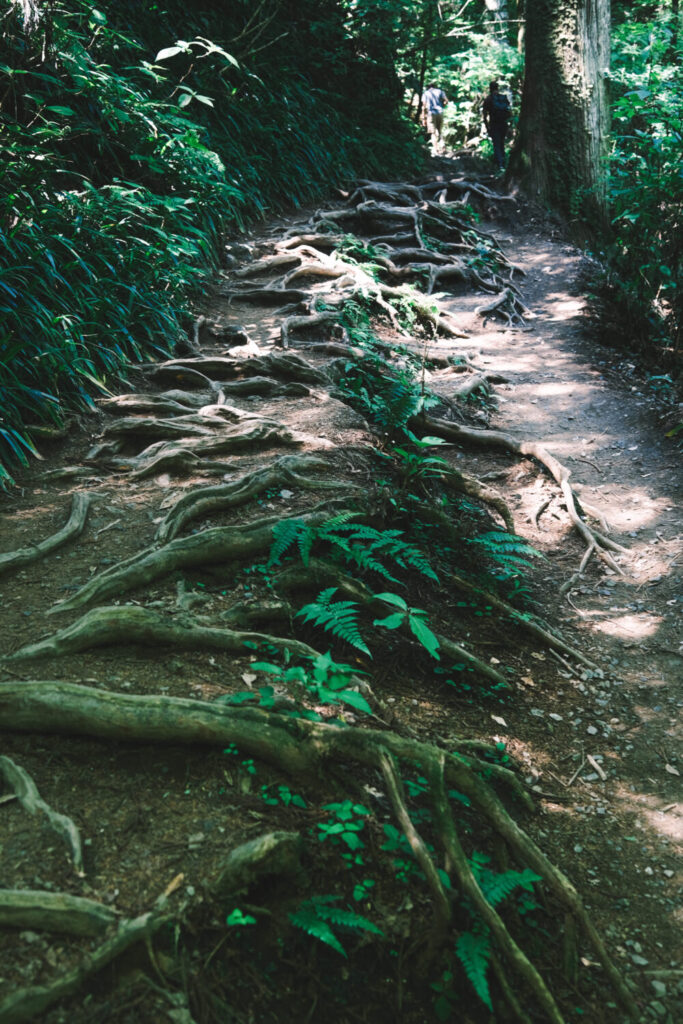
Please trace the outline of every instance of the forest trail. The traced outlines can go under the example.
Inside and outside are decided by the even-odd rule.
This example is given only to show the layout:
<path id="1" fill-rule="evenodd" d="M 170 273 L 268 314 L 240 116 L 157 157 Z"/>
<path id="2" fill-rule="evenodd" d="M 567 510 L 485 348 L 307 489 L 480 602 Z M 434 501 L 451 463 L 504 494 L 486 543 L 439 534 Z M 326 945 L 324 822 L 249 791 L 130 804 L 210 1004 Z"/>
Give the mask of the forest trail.
<path id="1" fill-rule="evenodd" d="M 593 667 L 532 641 L 518 625 L 465 616 L 454 597 L 443 599 L 430 622 L 513 682 L 509 696 L 494 684 L 446 688 L 408 651 L 375 658 L 369 699 L 383 726 L 423 738 L 464 737 L 507 744 L 513 767 L 536 795 L 537 814 L 524 816 L 524 828 L 576 886 L 638 1004 L 640 1019 L 674 1023 L 683 1007 L 681 886 L 683 882 L 681 565 L 682 561 L 680 456 L 661 424 L 657 403 L 628 362 L 595 344 L 581 287 L 585 257 L 532 207 L 482 197 L 480 230 L 496 235 L 508 261 L 522 269 L 520 301 L 508 324 L 479 310 L 491 296 L 462 287 L 438 295 L 447 334 L 429 341 L 427 387 L 449 402 L 466 366 L 493 379 L 463 406 L 458 422 L 541 444 L 569 470 L 577 498 L 606 534 L 626 549 L 615 554 L 618 572 L 594 554 L 577 576 L 587 546 L 570 525 L 563 493 L 533 457 L 444 445 L 435 453 L 505 495 L 517 533 L 547 557 L 528 572 L 535 607 Z M 37 561 L 0 570 L 3 623 L 0 656 L 48 641 L 31 659 L 0 663 L 0 689 L 40 680 L 47 687 L 79 682 L 90 692 L 170 696 L 210 702 L 258 686 L 249 653 L 225 640 L 229 630 L 266 630 L 270 643 L 290 631 L 292 606 L 271 588 L 263 544 L 143 573 L 124 588 L 92 589 L 138 555 L 184 530 L 188 543 L 225 524 L 248 537 L 252 518 L 314 515 L 329 480 L 374 487 L 372 451 L 383 439 L 324 377 L 349 340 L 334 330 L 300 340 L 293 320 L 287 347 L 281 349 L 283 319 L 301 317 L 296 291 L 312 287 L 292 262 L 272 267 L 291 307 L 242 300 L 259 260 L 286 255 L 282 240 L 300 233 L 305 260 L 315 261 L 310 225 L 304 215 L 272 221 L 244 245 L 230 246 L 232 266 L 198 312 L 199 355 L 132 376 L 136 393 L 155 398 L 102 412 L 51 447 L 0 506 L 1 551 L 29 550 L 63 526 L 74 492 L 93 495 L 80 538 Z M 335 789 L 317 779 L 300 810 L 281 795 L 295 793 L 280 765 L 169 742 L 145 743 L 123 723 L 113 742 L 90 739 L 86 707 L 42 712 L 60 736 L 38 727 L 17 696 L 2 693 L 3 753 L 30 774 L 47 805 L 74 820 L 84 843 L 85 873 L 75 872 L 60 838 L 13 800 L 10 774 L 0 804 L 0 886 L 86 896 L 132 921 L 164 894 L 191 929 L 177 958 L 161 939 L 151 966 L 129 957 L 107 972 L 100 988 L 86 975 L 70 1000 L 29 1019 L 72 1022 L 170 1020 L 208 1024 L 231 1006 L 234 1020 L 316 1020 L 314 987 L 326 970 L 326 999 L 336 1000 L 336 963 L 303 945 L 288 959 L 266 939 L 243 958 L 214 910 L 216 863 L 238 844 L 269 831 L 318 826 Z M 357 905 L 392 934 L 402 965 L 389 977 L 387 963 L 371 957 L 347 1008 L 333 1001 L 329 1021 L 399 1020 L 412 1024 L 434 1020 L 429 986 L 400 989 L 416 930 L 428 928 L 430 900 L 378 876 L 376 890 Z M 15 990 L 54 985 L 64 970 L 76 969 L 93 940 L 53 935 L 25 923 L 18 943 L 11 931 L 1 932 L 0 1009 Z M 577 981 L 560 977 L 557 948 L 543 962 L 543 931 L 534 947 L 567 1019 L 616 1024 L 625 1018 L 592 951 L 581 945 Z M 218 482 L 272 469 L 275 475 L 252 494 L 258 507 L 214 507 L 181 522 L 186 495 L 217 480 L 209 462 L 218 458 Z M 339 851 L 319 842 L 315 891 L 336 892 Z M 81 619 L 93 603 L 106 608 L 87 644 L 49 639 Z M 393 358 L 406 339 L 386 320 L 380 335 Z M 459 1013 L 471 1022 L 490 1019 L 475 1003 Z M 427 583 L 418 578 L 413 606 L 429 602 Z M 359 801 L 372 799 L 338 767 Z M 299 629 L 300 644 L 326 641 Z M 446 179 L 458 171 L 442 160 L 437 167 Z M 550 922 L 566 910 L 545 903 Z M 276 966 L 262 969 L 264 948 Z"/>

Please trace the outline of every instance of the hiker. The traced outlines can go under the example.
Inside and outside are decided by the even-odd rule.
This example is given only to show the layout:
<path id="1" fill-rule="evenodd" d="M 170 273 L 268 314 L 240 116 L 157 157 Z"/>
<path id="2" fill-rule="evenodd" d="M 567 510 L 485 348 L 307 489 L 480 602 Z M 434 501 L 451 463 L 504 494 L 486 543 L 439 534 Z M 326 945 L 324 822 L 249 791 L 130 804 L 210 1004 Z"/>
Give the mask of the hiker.
<path id="1" fill-rule="evenodd" d="M 436 83 L 431 83 L 422 98 L 423 110 L 423 121 L 431 136 L 434 153 L 442 142 L 443 113 L 448 100 L 443 90 L 438 87 Z"/>
<path id="2" fill-rule="evenodd" d="M 487 133 L 492 140 L 494 153 L 494 161 L 499 169 L 503 171 L 505 164 L 505 157 L 504 144 L 511 112 L 510 104 L 507 96 L 499 90 L 499 85 L 498 81 L 491 81 L 489 87 L 489 93 L 483 101 L 483 113 L 484 123 Z"/>

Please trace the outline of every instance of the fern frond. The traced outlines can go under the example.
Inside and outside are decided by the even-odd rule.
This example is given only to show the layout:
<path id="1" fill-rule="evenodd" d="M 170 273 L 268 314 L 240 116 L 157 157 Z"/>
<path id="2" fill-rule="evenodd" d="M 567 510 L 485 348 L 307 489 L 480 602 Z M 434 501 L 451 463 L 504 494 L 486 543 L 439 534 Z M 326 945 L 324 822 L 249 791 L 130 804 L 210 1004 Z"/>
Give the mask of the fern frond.
<path id="1" fill-rule="evenodd" d="M 532 892 L 534 882 L 540 881 L 540 877 L 528 868 L 521 872 L 512 870 L 502 873 L 493 872 L 486 868 L 482 868 L 478 872 L 475 868 L 478 883 L 487 901 L 495 907 L 509 896 L 519 887 Z"/>
<path id="2" fill-rule="evenodd" d="M 482 931 L 475 932 L 467 932 L 460 935 L 456 941 L 456 953 L 464 968 L 466 974 L 479 997 L 489 1010 L 493 1010 L 486 972 L 491 953 L 491 943 L 489 933 Z"/>
<path id="3" fill-rule="evenodd" d="M 288 915 L 291 922 L 313 937 L 329 945 L 346 957 L 346 953 L 333 931 L 331 925 L 347 929 L 356 929 L 382 936 L 383 932 L 371 921 L 354 911 L 334 906 L 338 898 L 333 896 L 315 896 L 301 904 L 299 908 Z"/>
<path id="4" fill-rule="evenodd" d="M 304 566 L 308 566 L 312 548 L 316 538 L 316 532 L 309 528 L 299 532 L 297 540 L 300 554 Z"/>
<path id="5" fill-rule="evenodd" d="M 474 539 L 472 543 L 482 546 L 494 559 L 499 557 L 518 558 L 530 557 L 543 558 L 542 554 L 525 540 L 516 535 L 500 531 L 490 531 Z"/>
<path id="6" fill-rule="evenodd" d="M 315 601 L 304 606 L 297 614 L 303 616 L 306 623 L 310 621 L 355 647 L 370 656 L 370 651 L 361 636 L 357 623 L 357 603 L 352 601 L 331 602 L 331 598 L 338 588 L 332 587 L 321 592 Z"/>
<path id="7" fill-rule="evenodd" d="M 340 512 L 329 520 L 326 521 L 320 528 L 321 534 L 329 529 L 339 529 L 345 526 L 351 520 L 358 517 L 360 513 L 347 510 Z M 355 524 L 351 524 L 351 528 L 354 528 Z"/>
<path id="8" fill-rule="evenodd" d="M 312 533 L 302 519 L 286 519 L 278 522 L 272 529 L 273 542 L 269 556 L 268 564 L 270 565 L 280 560 L 283 554 L 297 541 L 300 543 L 299 539 L 303 533 Z"/>
<path id="9" fill-rule="evenodd" d="M 304 903 L 297 911 L 290 912 L 288 916 L 291 923 L 313 937 L 330 946 L 346 958 L 347 954 L 328 923 L 319 916 L 316 908 Z"/>
<path id="10" fill-rule="evenodd" d="M 373 934 L 382 935 L 381 929 L 362 915 L 350 910 L 338 907 L 328 905 L 318 909 L 322 916 L 334 926 L 350 929 L 356 929 L 373 933 Z"/>

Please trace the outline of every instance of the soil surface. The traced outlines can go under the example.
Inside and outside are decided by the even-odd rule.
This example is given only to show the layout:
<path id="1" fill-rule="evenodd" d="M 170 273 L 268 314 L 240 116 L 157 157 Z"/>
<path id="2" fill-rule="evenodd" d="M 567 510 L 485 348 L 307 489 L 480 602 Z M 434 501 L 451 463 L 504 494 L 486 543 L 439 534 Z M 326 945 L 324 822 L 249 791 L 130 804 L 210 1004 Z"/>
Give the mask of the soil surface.
<path id="1" fill-rule="evenodd" d="M 596 343 L 580 286 L 587 259 L 541 214 L 514 199 L 487 204 L 480 227 L 496 235 L 507 256 L 526 273 L 520 286 L 530 314 L 521 330 L 475 313 L 482 293 L 442 294 L 466 338 L 434 341 L 429 353 L 464 358 L 500 378 L 489 400 L 469 403 L 474 421 L 522 440 L 539 441 L 568 468 L 581 504 L 625 550 L 617 553 L 618 573 L 593 556 L 579 575 L 586 547 L 567 519 L 561 493 L 533 459 L 451 446 L 438 454 L 502 491 L 513 514 L 516 532 L 544 554 L 526 580 L 536 609 L 598 668 L 592 671 L 531 642 L 518 630 L 464 614 L 456 598 L 444 601 L 432 623 L 510 674 L 511 693 L 472 684 L 449 687 L 402 654 L 373 665 L 370 683 L 397 730 L 404 724 L 425 740 L 453 736 L 505 743 L 512 766 L 533 792 L 537 813 L 523 815 L 524 827 L 574 884 L 634 992 L 642 1020 L 683 1020 L 683 829 L 681 715 L 683 704 L 681 454 L 663 426 L 668 409 L 635 364 Z M 292 780 L 263 764 L 209 747 L 116 741 L 15 731 L 7 721 L 1 751 L 28 772 L 46 804 L 75 821 L 84 843 L 84 874 L 75 871 L 62 837 L 13 798 L 9 784 L 0 793 L 0 887 L 90 896 L 128 919 L 149 911 L 166 891 L 184 924 L 130 950 L 60 1003 L 27 1019 L 76 1022 L 111 1021 L 435 1021 L 433 978 L 406 983 L 417 934 L 428 925 L 429 894 L 387 872 L 352 905 L 394 935 L 388 960 L 344 932 L 350 963 L 298 931 L 283 947 L 266 908 L 282 898 L 289 882 L 271 880 L 238 907 L 259 924 L 225 929 L 225 911 L 208 894 L 219 862 L 237 845 L 271 830 L 317 830 L 341 790 L 361 805 L 372 799 L 342 764 L 335 779 Z M 55 533 L 68 518 L 72 493 L 85 490 L 95 496 L 82 536 L 51 554 L 0 577 L 0 655 L 8 655 L 74 622 L 84 610 L 47 616 L 48 611 L 110 566 L 154 544 L 156 528 L 174 502 L 192 488 L 222 481 L 200 471 L 181 477 L 162 471 L 142 480 L 92 461 L 92 447 L 118 417 L 103 411 L 74 425 L 66 440 L 42 443 L 42 460 L 23 473 L 17 489 L 0 497 L 1 551 L 29 548 Z M 166 695 L 208 701 L 254 688 L 253 654 L 118 643 L 114 646 L 0 666 L 0 680 L 63 680 L 110 692 Z M 305 396 L 227 397 L 243 417 L 252 411 L 297 434 L 297 452 L 326 458 L 325 476 L 369 488 L 377 437 L 360 414 L 312 383 Z M 105 603 L 145 607 L 200 626 L 216 625 L 233 605 L 268 595 L 264 558 L 173 574 Z M 48 984 L 78 965 L 98 941 L 25 927 L 0 931 L 0 1002 L 19 989 Z M 535 945 L 568 1020 L 619 1022 L 626 1019 L 590 951 L 581 948 L 579 977 L 573 986 L 552 971 L 560 954 L 552 944 L 565 912 L 549 903 Z M 225 326 L 241 326 L 261 355 L 274 351 L 281 315 L 225 298 L 223 278 L 198 311 L 207 318 L 199 336 L 203 355 L 226 353 Z M 301 513 L 330 494 L 289 486 L 266 489 L 247 506 L 210 514 L 184 531 Z M 318 843 L 318 856 L 306 865 L 315 892 L 334 893 L 341 875 L 362 884 L 364 868 L 348 870 L 331 843 Z M 288 444 L 245 449 L 225 457 L 230 478 L 255 470 L 294 449 Z M 258 256 L 274 238 L 307 219 L 299 214 L 270 224 L 248 241 Z M 492 1021 L 472 995 L 445 1019 Z M 445 396 L 457 378 L 435 367 L 427 384 Z M 374 850 L 380 842 L 384 806 L 364 833 Z M 290 626 L 275 620 L 253 627 L 278 636 Z M 316 367 L 330 358 L 301 347 L 295 350 Z M 71 480 L 50 475 L 66 465 L 84 470 Z M 136 370 L 131 391 L 151 390 Z"/>

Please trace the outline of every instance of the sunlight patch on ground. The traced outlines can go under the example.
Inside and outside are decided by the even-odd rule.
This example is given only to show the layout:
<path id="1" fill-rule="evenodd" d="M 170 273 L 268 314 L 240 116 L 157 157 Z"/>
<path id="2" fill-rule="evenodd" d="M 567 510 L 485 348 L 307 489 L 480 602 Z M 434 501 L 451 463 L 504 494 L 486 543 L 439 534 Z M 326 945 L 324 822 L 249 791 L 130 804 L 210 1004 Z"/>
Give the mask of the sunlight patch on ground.
<path id="1" fill-rule="evenodd" d="M 563 322 L 569 320 L 582 314 L 584 310 L 584 304 L 582 300 L 566 298 L 546 305 L 548 310 L 552 315 L 548 319 L 552 322 Z"/>
<path id="2" fill-rule="evenodd" d="M 611 617 L 592 624 L 594 631 L 600 632 L 619 639 L 632 640 L 638 640 L 653 636 L 659 629 L 663 621 L 663 617 L 645 613 L 631 613 Z M 603 614 L 599 611 L 592 614 Z"/>
<path id="3" fill-rule="evenodd" d="M 642 828 L 644 822 L 655 831 L 671 840 L 679 841 L 683 840 L 683 806 L 681 802 L 667 803 L 662 797 L 650 792 L 632 793 L 622 786 L 618 790 L 618 797 L 624 809 L 634 812 L 640 820 L 638 825 Z M 673 864 L 665 866 L 673 868 Z"/>

